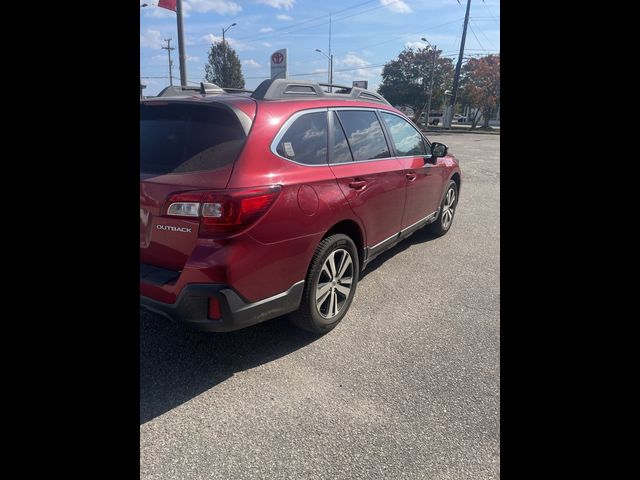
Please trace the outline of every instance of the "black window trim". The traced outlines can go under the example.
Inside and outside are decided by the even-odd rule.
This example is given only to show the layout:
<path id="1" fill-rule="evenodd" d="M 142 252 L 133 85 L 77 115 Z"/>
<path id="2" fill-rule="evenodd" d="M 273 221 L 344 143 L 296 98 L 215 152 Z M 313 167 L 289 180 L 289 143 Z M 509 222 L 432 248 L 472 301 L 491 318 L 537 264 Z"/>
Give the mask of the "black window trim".
<path id="1" fill-rule="evenodd" d="M 352 150 L 345 131 L 343 126 L 336 112 L 329 108 L 328 116 L 329 126 L 329 147 L 328 163 L 332 165 L 351 164 L 356 163 L 353 154 Z M 352 160 L 349 162 L 333 162 L 335 141 L 334 134 L 334 125 L 337 118 L 337 125 L 342 131 L 344 136 L 347 141 L 347 146 L 349 150 Z"/>
<path id="2" fill-rule="evenodd" d="M 277 133 L 270 145 L 271 153 L 282 159 L 295 164 L 307 167 L 325 167 L 329 165 L 334 166 L 388 160 L 398 158 L 415 158 L 415 155 L 409 156 L 398 156 L 391 137 L 381 116 L 381 112 L 389 113 L 411 123 L 407 118 L 395 112 L 389 110 L 369 107 L 318 107 L 296 111 L 288 118 Z M 339 111 L 373 111 L 376 115 L 381 126 L 389 152 L 392 155 L 388 157 L 366 160 L 356 161 L 352 154 L 352 161 L 336 163 L 331 162 L 333 155 L 333 117 L 330 113 Z M 306 114 L 314 113 L 327 112 L 328 146 L 327 163 L 319 164 L 305 164 L 282 156 L 277 153 L 277 146 L 289 128 L 297 119 Z M 431 144 L 422 133 L 419 129 L 416 129 L 421 136 L 425 144 L 427 152 L 429 152 Z M 431 154 L 427 154 L 424 158 L 431 158 Z M 350 150 L 352 146 L 348 143 Z"/>
<path id="3" fill-rule="evenodd" d="M 387 132 L 378 113 L 377 112 L 381 109 L 365 107 L 329 107 L 329 111 L 373 111 L 375 114 L 381 126 L 387 147 L 388 150 L 391 156 L 387 157 L 357 161 L 353 156 L 353 151 L 352 154 L 352 162 L 331 163 L 332 166 L 337 165 L 346 165 L 358 163 L 362 163 L 388 160 L 397 158 L 391 144 L 390 144 Z M 351 151 L 351 147 L 347 136 L 347 142 Z"/>

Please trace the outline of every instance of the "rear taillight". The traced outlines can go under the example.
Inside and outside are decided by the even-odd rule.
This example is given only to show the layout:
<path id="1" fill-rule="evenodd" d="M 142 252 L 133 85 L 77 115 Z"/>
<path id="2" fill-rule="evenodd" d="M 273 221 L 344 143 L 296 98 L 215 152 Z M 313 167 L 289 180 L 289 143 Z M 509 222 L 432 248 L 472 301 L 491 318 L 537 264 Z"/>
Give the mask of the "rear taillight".
<path id="1" fill-rule="evenodd" d="M 259 187 L 251 189 L 211 191 L 194 191 L 178 193 L 170 196 L 166 205 L 165 214 L 172 217 L 191 218 L 200 218 L 200 235 L 211 237 L 236 233 L 248 227 L 264 214 L 272 205 L 280 192 L 281 186 L 275 186 Z"/>

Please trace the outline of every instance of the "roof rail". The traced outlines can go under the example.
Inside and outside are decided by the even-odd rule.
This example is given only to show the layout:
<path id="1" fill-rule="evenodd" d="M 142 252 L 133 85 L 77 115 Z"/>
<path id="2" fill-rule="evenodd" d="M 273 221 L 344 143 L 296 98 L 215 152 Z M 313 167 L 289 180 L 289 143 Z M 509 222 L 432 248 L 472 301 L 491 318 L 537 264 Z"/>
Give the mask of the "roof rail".
<path id="1" fill-rule="evenodd" d="M 359 100 L 358 99 L 383 103 L 390 105 L 388 101 L 382 96 L 375 92 L 357 87 L 349 87 L 338 85 L 321 83 L 303 80 L 297 81 L 286 79 L 269 79 L 263 81 L 250 96 L 255 99 L 272 100 L 278 100 L 294 98 L 322 98 Z M 330 93 L 323 90 L 322 86 L 332 87 L 342 89 L 339 91 Z"/>
<path id="2" fill-rule="evenodd" d="M 341 85 L 326 83 L 319 83 L 320 86 L 336 88 L 346 91 L 342 92 L 334 92 L 337 93 L 350 93 L 353 87 L 350 87 Z"/>
<path id="3" fill-rule="evenodd" d="M 242 88 L 220 87 L 227 93 L 253 93 L 253 90 L 250 90 Z"/>
<path id="4" fill-rule="evenodd" d="M 221 87 L 213 83 L 201 82 L 199 86 L 182 86 L 178 85 L 174 86 L 169 86 L 162 90 L 158 95 L 158 97 L 178 96 L 191 96 L 195 93 L 199 93 L 203 95 L 212 94 L 237 93 L 251 93 L 254 91 L 242 89 Z"/>
<path id="5" fill-rule="evenodd" d="M 191 96 L 195 93 L 206 94 L 221 94 L 226 92 L 222 88 L 212 83 L 201 82 L 199 86 L 183 86 L 181 85 L 169 86 L 164 89 L 157 95 L 158 97 L 179 96 Z"/>

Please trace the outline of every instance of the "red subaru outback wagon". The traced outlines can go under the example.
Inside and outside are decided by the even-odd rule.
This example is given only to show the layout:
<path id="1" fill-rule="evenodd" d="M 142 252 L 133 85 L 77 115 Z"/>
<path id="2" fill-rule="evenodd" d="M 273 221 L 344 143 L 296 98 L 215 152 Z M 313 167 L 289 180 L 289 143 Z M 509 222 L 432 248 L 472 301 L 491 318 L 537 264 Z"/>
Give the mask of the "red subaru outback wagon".
<path id="1" fill-rule="evenodd" d="M 341 87 L 334 93 L 324 91 L 321 84 L 281 79 L 264 81 L 254 92 L 214 89 L 209 91 L 203 83 L 200 92 L 187 90 L 144 100 L 140 104 L 141 135 L 140 228 L 140 306 L 166 317 L 209 331 L 231 331 L 288 313 L 294 325 L 316 333 L 326 333 L 344 318 L 354 297 L 360 273 L 373 258 L 424 226 L 440 236 L 451 228 L 462 180 L 458 163 L 443 144 L 429 142 L 409 119 L 376 93 L 364 89 Z"/>

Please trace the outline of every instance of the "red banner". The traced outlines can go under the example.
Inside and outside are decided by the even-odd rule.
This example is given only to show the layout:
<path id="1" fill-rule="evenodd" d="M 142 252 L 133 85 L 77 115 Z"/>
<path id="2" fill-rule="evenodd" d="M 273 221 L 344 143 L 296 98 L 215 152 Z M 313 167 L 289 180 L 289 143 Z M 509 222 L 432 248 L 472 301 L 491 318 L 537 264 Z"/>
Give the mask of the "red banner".
<path id="1" fill-rule="evenodd" d="M 164 8 L 176 12 L 176 0 L 159 0 L 158 5 L 158 7 Z"/>

